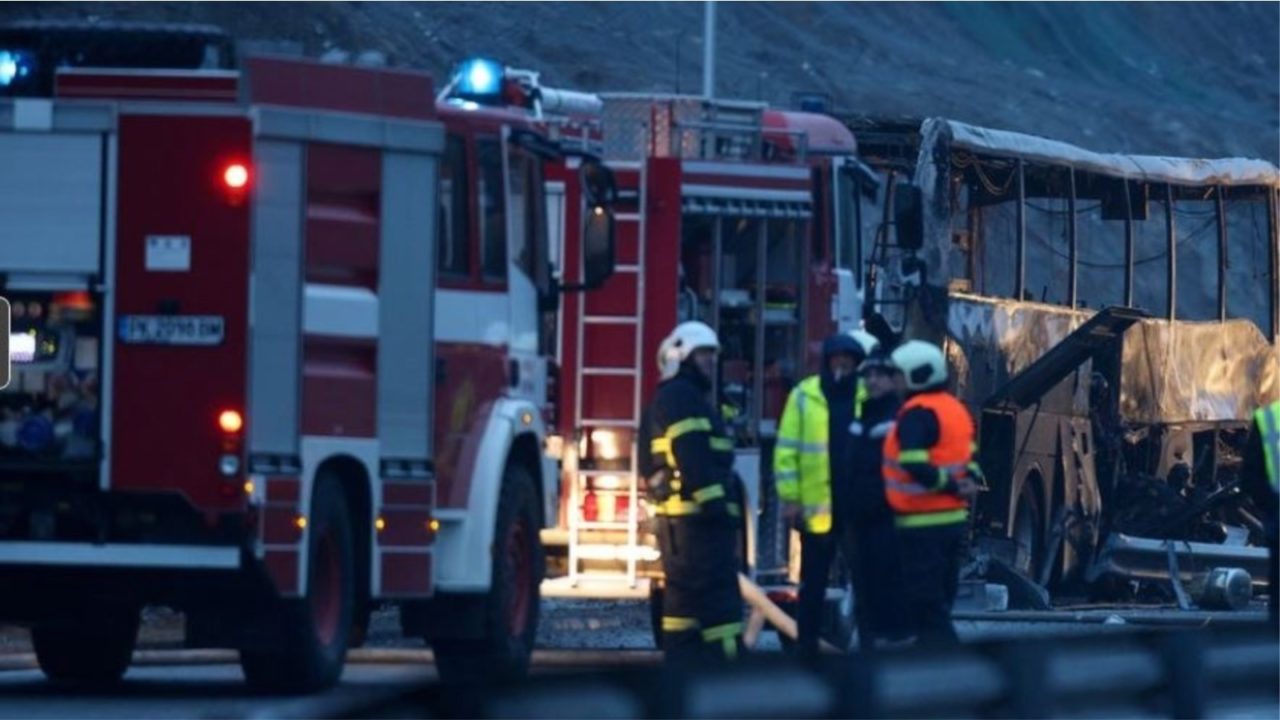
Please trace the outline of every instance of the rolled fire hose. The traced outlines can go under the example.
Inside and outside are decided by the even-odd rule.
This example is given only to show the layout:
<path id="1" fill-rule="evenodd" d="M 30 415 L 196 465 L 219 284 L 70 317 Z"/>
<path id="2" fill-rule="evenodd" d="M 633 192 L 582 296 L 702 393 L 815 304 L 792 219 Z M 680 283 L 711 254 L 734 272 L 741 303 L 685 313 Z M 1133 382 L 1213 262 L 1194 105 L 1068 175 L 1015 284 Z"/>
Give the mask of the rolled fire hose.
<path id="1" fill-rule="evenodd" d="M 753 609 L 748 619 L 747 627 L 744 633 L 744 644 L 750 647 L 755 645 L 765 619 L 780 632 L 794 641 L 798 641 L 798 631 L 796 621 L 767 597 L 766 593 L 757 585 L 743 574 L 738 574 L 741 596 Z M 819 640 L 822 652 L 841 654 L 840 650 L 825 640 Z"/>

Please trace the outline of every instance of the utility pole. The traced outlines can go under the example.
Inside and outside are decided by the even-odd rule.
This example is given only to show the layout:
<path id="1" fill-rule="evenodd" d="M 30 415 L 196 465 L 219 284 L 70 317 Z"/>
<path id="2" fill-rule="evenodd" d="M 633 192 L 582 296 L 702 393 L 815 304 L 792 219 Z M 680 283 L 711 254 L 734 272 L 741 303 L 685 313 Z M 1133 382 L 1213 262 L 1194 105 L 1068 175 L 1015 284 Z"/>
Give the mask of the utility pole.
<path id="1" fill-rule="evenodd" d="M 706 0 L 705 5 L 704 28 L 703 95 L 709 99 L 714 97 L 715 77 L 715 0 Z"/>

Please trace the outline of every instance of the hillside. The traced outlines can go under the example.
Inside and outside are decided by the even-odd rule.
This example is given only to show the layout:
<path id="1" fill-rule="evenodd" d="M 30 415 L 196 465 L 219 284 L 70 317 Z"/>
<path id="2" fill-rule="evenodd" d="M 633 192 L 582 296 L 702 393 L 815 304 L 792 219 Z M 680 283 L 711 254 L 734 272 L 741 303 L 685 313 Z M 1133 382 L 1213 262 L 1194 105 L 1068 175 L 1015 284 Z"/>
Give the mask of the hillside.
<path id="1" fill-rule="evenodd" d="M 944 115 L 976 123 L 1048 135 L 1096 149 L 1195 156 L 1245 155 L 1280 163 L 1280 3 L 781 3 L 751 2 L 718 5 L 718 94 L 787 104 L 794 91 L 825 91 L 840 110 L 872 115 Z M 592 90 L 700 90 L 702 3 L 350 3 L 0 3 L 0 20 L 35 17 L 188 21 L 219 24 L 243 39 L 288 40 L 315 56 L 334 49 L 382 51 L 394 64 L 415 65 L 441 73 L 462 56 L 487 53 L 513 66 L 541 69 L 545 82 Z"/>

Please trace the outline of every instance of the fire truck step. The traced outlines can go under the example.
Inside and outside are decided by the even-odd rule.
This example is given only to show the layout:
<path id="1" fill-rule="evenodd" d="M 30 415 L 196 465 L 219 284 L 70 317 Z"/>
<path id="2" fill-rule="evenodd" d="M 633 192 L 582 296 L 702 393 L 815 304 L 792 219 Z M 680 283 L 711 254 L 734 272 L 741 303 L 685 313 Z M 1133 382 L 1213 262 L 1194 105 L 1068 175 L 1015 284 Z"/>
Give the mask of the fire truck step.
<path id="1" fill-rule="evenodd" d="M 594 573 L 590 575 L 579 574 L 576 578 L 565 577 L 549 578 L 543 581 L 540 591 L 543 598 L 577 598 L 646 600 L 649 596 L 650 580 L 646 578 L 637 578 L 634 587 L 629 584 L 625 574 L 609 574 L 609 577 L 600 577 L 605 573 Z"/>
<path id="2" fill-rule="evenodd" d="M 633 556 L 640 561 L 655 561 L 661 556 L 655 548 L 643 546 L 629 547 L 625 545 L 603 544 L 578 544 L 577 549 L 577 555 L 580 559 L 591 560 L 626 560 Z"/>

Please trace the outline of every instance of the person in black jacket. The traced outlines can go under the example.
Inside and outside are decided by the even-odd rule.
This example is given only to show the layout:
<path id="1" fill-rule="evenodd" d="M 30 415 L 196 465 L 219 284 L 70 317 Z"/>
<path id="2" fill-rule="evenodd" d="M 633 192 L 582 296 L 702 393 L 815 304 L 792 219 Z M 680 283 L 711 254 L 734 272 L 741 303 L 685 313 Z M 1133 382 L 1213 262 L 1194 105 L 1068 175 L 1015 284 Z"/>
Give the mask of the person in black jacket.
<path id="1" fill-rule="evenodd" d="M 901 405 L 898 383 L 900 375 L 887 352 L 877 347 L 858 368 L 866 393 L 860 418 L 848 425 L 849 436 L 842 462 L 850 479 L 850 487 L 837 511 L 838 516 L 847 520 L 853 535 L 853 556 L 851 566 L 856 602 L 855 610 L 860 649 L 901 643 L 908 638 L 909 632 L 899 607 L 901 581 L 893 513 L 886 500 L 882 473 L 883 445 Z"/>
<path id="2" fill-rule="evenodd" d="M 664 380 L 642 418 L 638 442 L 641 475 L 646 479 L 646 494 L 655 507 L 655 525 L 665 578 L 662 614 L 662 647 L 669 661 L 685 664 L 733 659 L 742 652 L 742 602 L 739 586 L 738 530 L 742 521 L 741 499 L 733 475 L 733 448 L 720 413 L 711 402 L 712 374 L 719 345 L 715 332 L 703 323 L 692 321 L 680 324 L 661 345 L 658 361 Z"/>

